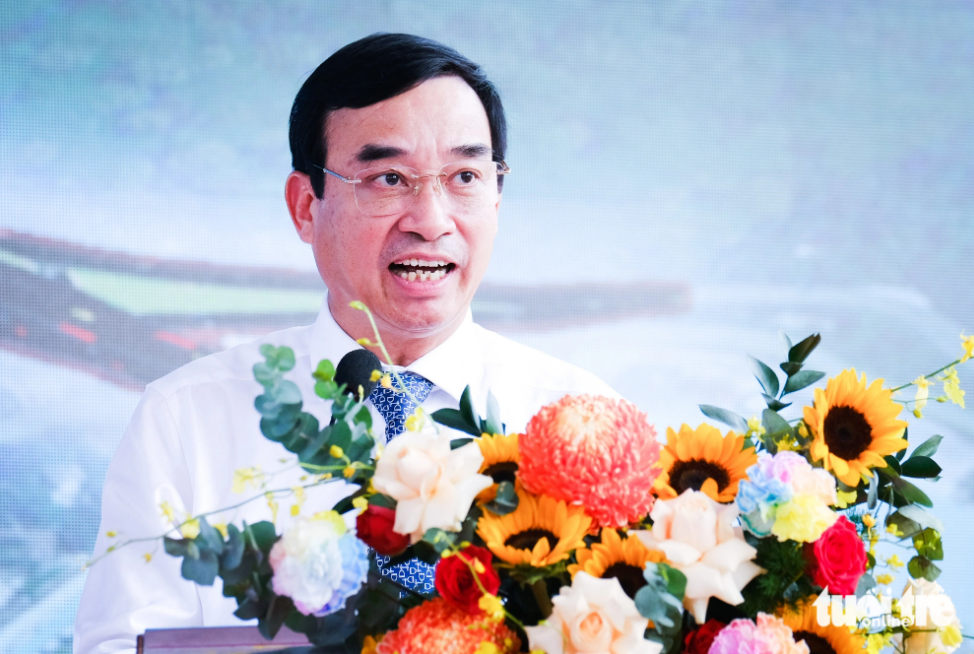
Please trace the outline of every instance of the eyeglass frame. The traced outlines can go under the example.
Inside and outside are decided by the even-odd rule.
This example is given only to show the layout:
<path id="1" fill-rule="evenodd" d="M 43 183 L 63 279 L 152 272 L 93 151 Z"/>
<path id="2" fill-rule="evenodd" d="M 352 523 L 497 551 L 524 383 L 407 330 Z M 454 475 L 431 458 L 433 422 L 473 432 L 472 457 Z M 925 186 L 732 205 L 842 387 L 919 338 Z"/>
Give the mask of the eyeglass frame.
<path id="1" fill-rule="evenodd" d="M 317 164 L 312 164 L 313 167 L 317 168 L 325 173 L 334 177 L 347 184 L 360 184 L 364 180 L 353 177 L 347 177 Z M 500 168 L 497 172 L 498 178 L 510 173 L 511 169 L 504 160 L 492 160 L 492 163 L 498 164 Z M 418 175 L 409 175 L 414 181 L 426 177 L 440 177 L 445 176 L 445 173 L 440 172 Z M 441 167 L 440 171 L 447 167 L 459 162 L 451 162 Z M 366 170 L 370 170 L 370 168 L 365 168 L 355 174 L 357 175 Z M 409 166 L 401 166 L 408 169 L 420 171 Z M 437 184 L 442 192 L 442 184 L 438 182 Z"/>

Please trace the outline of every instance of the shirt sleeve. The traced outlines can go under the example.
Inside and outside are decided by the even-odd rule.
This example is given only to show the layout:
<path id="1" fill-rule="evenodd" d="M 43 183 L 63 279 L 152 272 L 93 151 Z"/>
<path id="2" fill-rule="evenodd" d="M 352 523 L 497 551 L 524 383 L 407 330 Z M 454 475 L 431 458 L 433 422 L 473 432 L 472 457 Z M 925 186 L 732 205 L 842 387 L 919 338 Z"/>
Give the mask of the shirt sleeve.
<path id="1" fill-rule="evenodd" d="M 112 552 L 90 567 L 75 622 L 74 637 L 74 654 L 102 654 L 112 652 L 135 652 L 136 637 L 148 628 L 203 625 L 203 614 L 200 598 L 195 585 L 180 576 L 180 559 L 165 554 L 160 539 L 131 544 Z M 165 532 L 168 524 L 161 516 L 160 502 L 165 499 L 178 511 L 193 507 L 192 483 L 177 428 L 164 397 L 150 386 L 142 398 L 108 468 L 103 492 L 101 522 L 95 548 L 95 556 L 129 539 L 158 536 Z"/>

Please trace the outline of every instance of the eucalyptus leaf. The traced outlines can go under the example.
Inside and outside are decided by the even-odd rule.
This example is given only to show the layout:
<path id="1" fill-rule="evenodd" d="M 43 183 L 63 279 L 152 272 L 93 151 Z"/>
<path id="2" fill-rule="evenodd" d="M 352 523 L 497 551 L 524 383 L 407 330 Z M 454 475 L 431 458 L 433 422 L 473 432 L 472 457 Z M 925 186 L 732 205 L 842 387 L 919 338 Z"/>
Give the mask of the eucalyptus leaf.
<path id="1" fill-rule="evenodd" d="M 213 551 L 218 556 L 223 553 L 224 543 L 222 536 L 216 529 L 209 524 L 205 517 L 201 517 L 197 520 L 199 527 L 199 534 L 196 539 L 197 544 L 203 548 Z"/>
<path id="2" fill-rule="evenodd" d="M 280 377 L 279 373 L 265 362 L 259 362 L 253 366 L 253 373 L 255 378 L 260 384 L 266 388 L 273 386 Z"/>
<path id="3" fill-rule="evenodd" d="M 791 430 L 789 423 L 775 411 L 769 408 L 762 411 L 762 423 L 768 435 L 783 433 Z"/>
<path id="4" fill-rule="evenodd" d="M 824 377 L 827 373 L 811 370 L 802 370 L 789 377 L 786 382 L 783 393 L 785 395 L 792 393 L 807 387 L 815 383 Z"/>
<path id="5" fill-rule="evenodd" d="M 474 409 L 470 386 L 468 384 L 462 393 L 459 405 L 460 412 L 466 422 L 475 427 L 476 431 L 475 435 L 480 436 L 483 432 L 483 426 L 481 421 Z"/>
<path id="6" fill-rule="evenodd" d="M 514 487 L 514 484 L 508 481 L 503 481 L 498 484 L 496 496 L 493 500 L 486 505 L 485 508 L 496 515 L 507 515 L 518 508 L 519 499 Z"/>
<path id="7" fill-rule="evenodd" d="M 901 475 L 916 478 L 930 478 L 937 477 L 943 469 L 931 458 L 926 456 L 917 456 L 915 454 L 902 463 Z"/>
<path id="8" fill-rule="evenodd" d="M 748 359 L 755 377 L 767 395 L 776 396 L 779 390 L 779 379 L 772 369 L 763 362 L 752 356 L 748 355 Z"/>
<path id="9" fill-rule="evenodd" d="M 768 408 L 774 411 L 779 411 L 791 405 L 791 403 L 786 403 L 779 400 L 764 393 L 761 393 L 762 396 L 766 403 Z"/>
<path id="10" fill-rule="evenodd" d="M 933 435 L 915 448 L 910 458 L 923 456 L 924 457 L 933 457 L 938 450 L 939 446 L 943 439 L 943 436 L 939 435 Z"/>
<path id="11" fill-rule="evenodd" d="M 299 404 L 303 401 L 300 390 L 296 384 L 289 380 L 282 380 L 268 391 L 273 400 L 281 404 L 290 405 Z"/>
<path id="12" fill-rule="evenodd" d="M 212 585 L 219 572 L 219 561 L 216 553 L 210 550 L 206 549 L 199 552 L 199 558 L 194 558 L 187 556 L 183 558 L 181 569 L 182 577 L 201 585 L 208 586 Z"/>
<path id="13" fill-rule="evenodd" d="M 275 420 L 279 415 L 284 405 L 274 400 L 267 394 L 263 394 L 256 397 L 254 404 L 257 411 L 265 418 L 269 420 Z"/>
<path id="14" fill-rule="evenodd" d="M 487 401 L 487 416 L 485 424 L 485 431 L 490 434 L 503 434 L 503 424 L 500 418 L 500 410 L 498 402 L 495 396 L 488 390 Z"/>
<path id="15" fill-rule="evenodd" d="M 249 526 L 244 529 L 253 540 L 253 544 L 264 553 L 269 553 L 274 544 L 278 538 L 274 523 L 267 521 L 261 521 Z"/>
<path id="16" fill-rule="evenodd" d="M 747 422 L 744 418 L 737 414 L 728 410 L 709 405 L 698 405 L 704 415 L 712 419 L 727 425 L 740 432 L 745 433 L 748 431 Z"/>
<path id="17" fill-rule="evenodd" d="M 293 602 L 290 598 L 279 595 L 274 595 L 271 598 L 265 615 L 258 618 L 258 630 L 265 639 L 272 640 L 277 634 L 284 623 L 288 615 L 294 608 Z"/>
<path id="18" fill-rule="evenodd" d="M 811 335 L 792 347 L 788 353 L 788 359 L 790 362 L 803 363 L 814 349 L 818 346 L 821 341 L 821 336 L 817 333 Z"/>
<path id="19" fill-rule="evenodd" d="M 453 409 L 441 409 L 430 414 L 434 421 L 447 427 L 478 437 L 482 434 L 474 424 L 468 421 L 460 411 Z"/>
<path id="20" fill-rule="evenodd" d="M 909 562 L 907 566 L 908 571 L 911 577 L 918 579 L 922 578 L 932 582 L 939 577 L 941 572 L 940 568 L 927 558 L 919 555 L 913 557 Z"/>
<path id="21" fill-rule="evenodd" d="M 866 573 L 861 575 L 859 579 L 855 590 L 855 594 L 857 598 L 865 595 L 872 589 L 878 586 L 878 584 L 875 579 L 871 574 Z"/>
<path id="22" fill-rule="evenodd" d="M 788 351 L 794 346 L 791 340 L 783 330 L 779 330 L 779 337 L 782 342 L 786 351 Z"/>
<path id="23" fill-rule="evenodd" d="M 922 528 L 919 523 L 902 513 L 902 508 L 907 508 L 902 506 L 900 510 L 887 516 L 885 523 L 888 528 L 891 525 L 895 526 L 898 532 L 899 538 L 904 538 L 911 537 L 922 530 Z"/>
<path id="24" fill-rule="evenodd" d="M 943 560 L 944 554 L 941 535 L 938 531 L 928 527 L 913 536 L 914 547 L 918 554 L 930 560 Z"/>
<path id="25" fill-rule="evenodd" d="M 245 548 L 243 538 L 241 533 L 235 525 L 229 524 L 227 527 L 228 537 L 220 563 L 221 572 L 233 570 L 240 566 Z"/>
<path id="26" fill-rule="evenodd" d="M 277 357 L 277 369 L 283 372 L 293 369 L 296 361 L 294 353 L 290 347 L 283 346 L 278 348 Z"/>
<path id="27" fill-rule="evenodd" d="M 913 521 L 923 528 L 930 528 L 940 532 L 944 532 L 944 525 L 942 521 L 931 513 L 927 511 L 919 506 L 911 504 L 901 507 L 897 513 Z"/>
<path id="28" fill-rule="evenodd" d="M 316 370 L 312 373 L 312 377 L 317 380 L 322 382 L 333 381 L 336 371 L 334 366 L 331 361 L 327 359 L 323 359 L 318 364 Z"/>

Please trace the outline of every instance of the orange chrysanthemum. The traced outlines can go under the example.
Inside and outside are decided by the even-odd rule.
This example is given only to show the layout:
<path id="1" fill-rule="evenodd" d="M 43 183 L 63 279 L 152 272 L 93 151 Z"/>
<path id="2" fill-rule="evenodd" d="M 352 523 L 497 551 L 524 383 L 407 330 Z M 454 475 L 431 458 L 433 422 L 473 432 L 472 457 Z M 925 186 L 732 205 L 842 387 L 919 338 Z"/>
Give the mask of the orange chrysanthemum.
<path id="1" fill-rule="evenodd" d="M 746 478 L 746 469 L 758 461 L 754 447 L 744 448 L 745 437 L 731 431 L 724 435 L 718 429 L 703 423 L 695 430 L 684 423 L 678 433 L 671 428 L 667 428 L 667 444 L 662 451 L 660 459 L 662 472 L 655 482 L 654 489 L 660 499 L 673 499 L 688 489 L 699 490 L 718 502 L 729 503 L 736 497 L 739 481 Z"/>
<path id="2" fill-rule="evenodd" d="M 810 449 L 813 462 L 822 461 L 822 465 L 844 483 L 853 487 L 858 485 L 861 478 L 871 476 L 871 468 L 885 466 L 884 457 L 907 447 L 907 441 L 902 438 L 908 423 L 897 418 L 903 407 L 891 399 L 892 391 L 882 388 L 883 380 L 879 379 L 868 385 L 864 374 L 858 379 L 855 369 L 849 369 L 829 380 L 825 390 L 815 389 L 813 407 L 804 407 L 804 421 L 814 436 Z"/>
<path id="3" fill-rule="evenodd" d="M 520 651 L 520 639 L 504 623 L 469 614 L 448 604 L 441 598 L 436 598 L 410 609 L 400 620 L 397 629 L 387 633 L 375 647 L 376 654 L 423 654 L 430 651 L 439 654 L 471 654 L 485 641 L 496 646 L 502 654 L 514 653 Z"/>
<path id="4" fill-rule="evenodd" d="M 652 509 L 653 498 L 650 491 L 658 474 L 659 447 L 655 430 L 642 412 L 629 402 L 598 396 L 565 396 L 560 401 L 543 407 L 531 420 L 519 441 L 521 459 L 518 476 L 527 490 L 536 494 L 544 494 L 574 504 L 580 504 L 600 527 L 622 527 L 645 516 Z"/>

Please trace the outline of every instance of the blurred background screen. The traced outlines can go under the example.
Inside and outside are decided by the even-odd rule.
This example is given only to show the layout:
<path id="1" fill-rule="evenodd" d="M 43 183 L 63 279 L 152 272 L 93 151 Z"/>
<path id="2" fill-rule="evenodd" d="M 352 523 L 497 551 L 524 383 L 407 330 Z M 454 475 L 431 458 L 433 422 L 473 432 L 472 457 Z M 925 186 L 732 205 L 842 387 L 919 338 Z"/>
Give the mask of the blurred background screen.
<path id="1" fill-rule="evenodd" d="M 716 404 L 750 417 L 764 408 L 745 355 L 779 362 L 781 329 L 796 340 L 820 331 L 825 340 L 810 362 L 832 375 L 849 366 L 897 386 L 958 357 L 961 331 L 974 329 L 974 7 L 970 1 L 530 2 L 255 2 L 184 0 L 142 2 L 6 0 L 0 5 L 0 492 L 0 652 L 69 652 L 73 620 L 98 524 L 104 471 L 145 384 L 194 358 L 315 317 L 324 290 L 309 250 L 294 234 L 283 200 L 283 182 L 290 169 L 286 124 L 292 99 L 306 76 L 335 49 L 375 31 L 405 31 L 440 40 L 483 65 L 500 90 L 511 121 L 508 177 L 492 264 L 474 305 L 475 318 L 491 329 L 589 369 L 641 407 L 660 428 L 703 422 L 697 403 Z M 912 443 L 942 433 L 943 481 L 921 483 L 946 526 L 943 582 L 967 628 L 974 627 L 974 528 L 974 412 L 935 404 L 910 430 Z M 806 389 L 784 415 L 795 418 L 812 394 Z M 970 366 L 960 369 L 963 387 L 974 381 Z"/>

